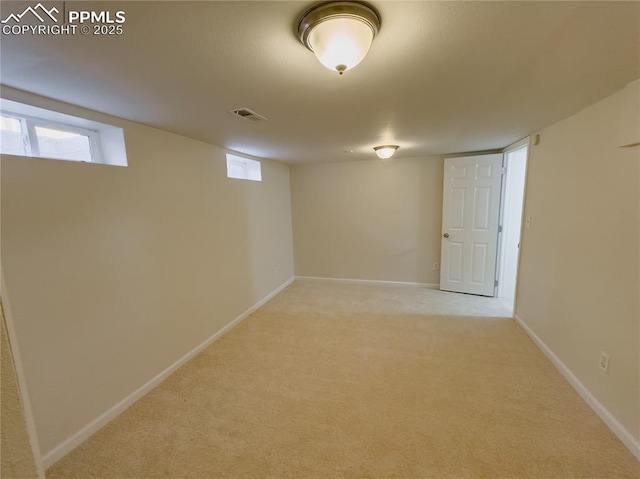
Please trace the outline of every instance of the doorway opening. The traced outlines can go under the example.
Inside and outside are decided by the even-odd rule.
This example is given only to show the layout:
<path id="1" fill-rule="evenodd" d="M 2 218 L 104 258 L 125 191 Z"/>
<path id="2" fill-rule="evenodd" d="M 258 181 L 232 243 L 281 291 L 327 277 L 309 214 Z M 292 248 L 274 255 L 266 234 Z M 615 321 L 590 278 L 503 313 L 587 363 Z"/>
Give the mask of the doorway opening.
<path id="1" fill-rule="evenodd" d="M 507 148 L 504 153 L 503 167 L 505 172 L 503 179 L 501 204 L 498 267 L 498 283 L 496 296 L 509 303 L 511 308 L 515 309 L 518 267 L 523 219 L 523 211 L 528 153 L 528 147 L 529 139 L 527 138 Z"/>

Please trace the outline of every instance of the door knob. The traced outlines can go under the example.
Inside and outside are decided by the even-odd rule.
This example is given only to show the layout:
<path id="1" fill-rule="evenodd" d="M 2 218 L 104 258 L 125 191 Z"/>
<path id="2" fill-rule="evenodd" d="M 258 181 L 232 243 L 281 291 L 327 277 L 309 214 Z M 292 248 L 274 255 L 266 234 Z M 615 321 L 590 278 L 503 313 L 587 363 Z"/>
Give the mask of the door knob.
<path id="1" fill-rule="evenodd" d="M 443 236 L 445 238 L 449 238 L 449 233 L 444 233 Z"/>

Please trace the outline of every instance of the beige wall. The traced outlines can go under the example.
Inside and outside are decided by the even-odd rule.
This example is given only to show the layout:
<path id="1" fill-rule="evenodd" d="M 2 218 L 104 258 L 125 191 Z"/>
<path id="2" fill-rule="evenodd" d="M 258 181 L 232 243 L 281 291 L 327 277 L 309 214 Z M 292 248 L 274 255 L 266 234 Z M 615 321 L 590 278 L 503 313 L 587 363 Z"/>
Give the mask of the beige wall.
<path id="1" fill-rule="evenodd" d="M 1 352 L 0 410 L 1 460 L 0 471 L 3 479 L 27 479 L 40 477 L 36 465 L 29 439 L 24 409 L 17 380 L 17 376 L 9 343 L 2 306 L 0 304 L 1 334 L 1 342 L 0 346 Z"/>
<path id="2" fill-rule="evenodd" d="M 322 277 L 428 283 L 439 283 L 439 272 L 432 269 L 433 262 L 440 262 L 440 241 L 442 198 L 443 158 L 416 158 L 385 161 L 377 160 L 291 166 L 291 190 L 293 209 L 294 246 L 296 275 Z"/>
<path id="3" fill-rule="evenodd" d="M 26 96 L 31 104 L 124 126 L 129 164 L 128 168 L 18 157 L 2 157 L 2 262 L 41 450 L 45 454 L 193 349 L 294 275 L 288 165 L 263 160 L 263 182 L 228 180 L 223 149 L 162 131 Z M 9 99 L 25 97 L 14 91 Z"/>
<path id="4" fill-rule="evenodd" d="M 530 150 L 525 211 L 532 219 L 531 228 L 524 229 L 516 313 L 542 340 L 631 434 L 640 440 L 640 347 L 639 338 L 640 314 L 638 301 L 639 281 L 639 148 L 619 148 L 620 140 L 621 119 L 631 103 L 637 109 L 640 102 L 637 83 L 540 132 L 540 144 Z M 609 373 L 605 374 L 598 369 L 600 351 L 606 351 L 611 357 Z"/>

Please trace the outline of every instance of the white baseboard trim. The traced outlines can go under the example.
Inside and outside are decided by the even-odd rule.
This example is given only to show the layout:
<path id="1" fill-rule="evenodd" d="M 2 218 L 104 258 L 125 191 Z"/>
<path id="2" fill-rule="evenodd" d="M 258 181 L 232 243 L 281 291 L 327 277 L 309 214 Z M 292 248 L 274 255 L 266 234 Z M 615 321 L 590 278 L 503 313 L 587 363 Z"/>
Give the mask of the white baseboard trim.
<path id="1" fill-rule="evenodd" d="M 417 286 L 432 289 L 439 289 L 439 283 L 426 283 L 406 282 L 394 281 L 374 280 L 352 279 L 338 278 L 303 276 L 296 276 L 295 279 L 308 280 L 315 280 L 346 283 L 357 284 L 373 284 L 386 285 L 413 286 Z"/>
<path id="2" fill-rule="evenodd" d="M 640 462 L 640 441 L 633 436 L 596 398 L 575 375 L 558 357 L 522 319 L 516 313 L 515 320 L 526 333 L 540 349 L 584 400 Z"/>
<path id="3" fill-rule="evenodd" d="M 222 328 L 205 341 L 183 356 L 170 366 L 95 419 L 54 448 L 42 456 L 42 463 L 45 469 L 50 467 L 123 412 L 134 403 L 157 386 L 178 369 L 200 352 L 236 326 L 254 312 L 265 304 L 293 282 L 296 278 L 292 277 Z"/>

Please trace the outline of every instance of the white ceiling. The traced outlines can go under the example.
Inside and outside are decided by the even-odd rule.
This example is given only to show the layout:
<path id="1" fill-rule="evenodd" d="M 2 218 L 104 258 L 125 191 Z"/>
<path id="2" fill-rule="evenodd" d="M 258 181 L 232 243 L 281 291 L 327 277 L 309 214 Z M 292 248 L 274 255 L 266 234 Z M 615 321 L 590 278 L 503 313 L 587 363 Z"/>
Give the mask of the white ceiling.
<path id="1" fill-rule="evenodd" d="M 363 63 L 341 76 L 324 68 L 295 36 L 296 19 L 314 2 L 284 1 L 140 2 L 66 2 L 66 9 L 126 11 L 123 36 L 2 36 L 0 83 L 12 87 L 142 123 L 252 155 L 294 163 L 374 158 L 372 146 L 387 143 L 400 144 L 398 158 L 498 149 L 582 109 L 640 77 L 640 2 L 525 2 L 389 1 L 371 0 L 382 16 L 382 28 Z M 227 111 L 246 106 L 269 119 L 256 124 L 233 116 Z M 3 4 L 2 18 L 8 10 Z"/>

